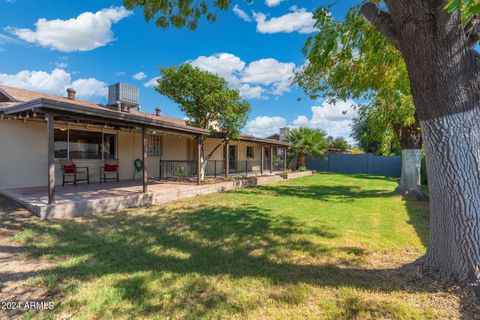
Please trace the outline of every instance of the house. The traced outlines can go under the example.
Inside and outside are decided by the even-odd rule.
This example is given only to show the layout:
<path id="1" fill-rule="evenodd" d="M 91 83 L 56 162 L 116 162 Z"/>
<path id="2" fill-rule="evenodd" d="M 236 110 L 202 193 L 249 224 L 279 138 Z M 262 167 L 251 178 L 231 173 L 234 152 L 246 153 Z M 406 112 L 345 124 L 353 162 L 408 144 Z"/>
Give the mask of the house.
<path id="1" fill-rule="evenodd" d="M 109 103 L 105 106 L 77 99 L 73 89 L 68 89 L 66 98 L 23 89 L 0 85 L 0 189 L 48 187 L 48 204 L 55 203 L 55 191 L 62 187 L 62 170 L 60 159 L 72 159 L 77 166 L 85 166 L 89 168 L 90 182 L 100 182 L 100 173 L 105 162 L 115 159 L 119 164 L 119 179 L 124 181 L 136 179 L 143 187 L 143 193 L 148 191 L 148 181 L 182 178 L 200 184 L 199 138 L 206 138 L 206 153 L 210 152 L 220 144 L 207 164 L 206 176 L 252 175 L 271 174 L 284 169 L 287 143 L 281 141 L 241 135 L 238 141 L 223 142 L 222 138 L 205 130 L 187 125 L 184 120 L 162 116 L 158 109 L 155 115 L 139 110 L 138 88 L 123 84 L 116 84 L 109 87 Z M 144 165 L 140 170 L 133 165 L 136 159 L 142 160 Z"/>

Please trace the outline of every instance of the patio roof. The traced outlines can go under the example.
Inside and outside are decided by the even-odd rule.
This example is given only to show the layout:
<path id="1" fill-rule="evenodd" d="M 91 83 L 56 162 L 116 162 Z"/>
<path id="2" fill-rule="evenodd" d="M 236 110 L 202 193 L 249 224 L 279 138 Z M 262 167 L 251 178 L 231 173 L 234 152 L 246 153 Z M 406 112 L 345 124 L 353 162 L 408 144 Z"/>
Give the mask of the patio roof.
<path id="1" fill-rule="evenodd" d="M 33 113 L 50 113 L 54 114 L 56 119 L 62 119 L 66 121 L 80 121 L 94 123 L 107 123 L 115 125 L 119 127 L 146 127 L 186 133 L 196 135 L 205 135 L 217 138 L 222 138 L 221 134 L 211 135 L 210 131 L 203 129 L 187 125 L 184 120 L 170 117 L 160 116 L 141 111 L 132 110 L 129 112 L 122 112 L 117 110 L 113 110 L 101 105 L 87 101 L 76 99 L 72 99 L 8 86 L 0 85 L 0 115 L 13 115 Z M 291 146 L 288 142 L 271 139 L 261 138 L 245 134 L 240 134 L 239 141 L 257 142 L 256 143 L 286 147 Z"/>
<path id="2" fill-rule="evenodd" d="M 134 111 L 129 113 L 110 109 L 94 103 L 82 100 L 72 99 L 15 88 L 0 85 L 0 92 L 11 100 L 8 102 L 0 102 L 0 112 L 7 116 L 31 112 L 46 113 L 53 113 L 56 117 L 94 122 L 107 122 L 120 126 L 161 128 L 181 132 L 204 135 L 208 135 L 210 131 L 184 124 L 179 121 L 173 121 L 172 118 L 150 115 L 144 112 Z"/>

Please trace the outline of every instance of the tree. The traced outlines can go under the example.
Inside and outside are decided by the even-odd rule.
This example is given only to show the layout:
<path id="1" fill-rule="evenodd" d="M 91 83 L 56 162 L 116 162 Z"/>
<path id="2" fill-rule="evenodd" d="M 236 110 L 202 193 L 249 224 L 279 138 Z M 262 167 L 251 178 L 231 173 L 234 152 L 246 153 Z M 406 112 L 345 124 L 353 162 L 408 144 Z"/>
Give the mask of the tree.
<path id="1" fill-rule="evenodd" d="M 360 116 L 353 119 L 352 129 L 351 136 L 357 142 L 357 146 L 364 152 L 369 153 L 379 154 L 382 146 L 382 139 L 377 138 L 373 133 L 371 129 L 371 125 L 368 123 L 369 118 L 364 116 Z"/>
<path id="2" fill-rule="evenodd" d="M 246 124 L 248 114 L 250 110 L 250 104 L 241 98 L 238 90 L 229 89 L 226 81 L 217 75 L 202 70 L 189 64 L 184 64 L 178 67 L 161 68 L 161 73 L 156 90 L 179 104 L 180 108 L 186 115 L 188 124 L 197 127 L 209 130 L 214 134 L 220 134 L 225 141 L 238 139 L 241 130 Z M 202 180 L 204 179 L 206 166 L 208 161 L 216 150 L 223 144 L 221 143 L 217 144 L 209 153 L 205 152 L 205 142 L 202 137 L 201 144 L 201 170 L 200 175 Z"/>
<path id="3" fill-rule="evenodd" d="M 392 145 L 399 141 L 402 157 L 402 174 L 396 191 L 405 196 L 423 200 L 425 197 L 421 189 L 421 150 L 422 144 L 420 126 L 415 117 L 415 110 L 406 67 L 400 54 L 375 28 L 364 19 L 358 7 L 354 7 L 348 11 L 344 21 L 337 22 L 326 8 L 318 8 L 314 14 L 319 32 L 307 40 L 303 51 L 309 62 L 296 76 L 296 81 L 310 97 L 315 98 L 319 95 L 330 100 L 343 100 L 358 99 L 370 101 L 360 107 L 364 117 L 368 119 L 370 138 L 381 141 L 380 153 L 388 155 Z"/>
<path id="4" fill-rule="evenodd" d="M 332 141 L 329 143 L 327 147 L 332 148 L 345 150 L 346 149 L 350 149 L 351 147 L 346 140 L 342 137 L 338 137 L 333 139 L 333 137 L 332 136 Z"/>
<path id="5" fill-rule="evenodd" d="M 443 9 L 448 1 L 428 1 L 412 0 L 408 2 L 385 0 L 386 11 L 372 3 L 366 3 L 360 8 L 363 15 L 398 49 L 405 61 L 407 67 L 414 100 L 421 126 L 425 147 L 429 183 L 430 203 L 430 242 L 426 255 L 421 261 L 427 269 L 440 271 L 444 276 L 451 277 L 464 283 L 472 283 L 478 286 L 480 281 L 480 168 L 478 164 L 480 160 L 480 126 L 478 122 L 480 95 L 480 62 L 474 47 L 478 39 L 476 28 L 464 28 L 470 25 L 470 20 L 464 25 L 461 20 L 462 8 L 449 12 Z"/>
<path id="6" fill-rule="evenodd" d="M 475 47 L 480 37 L 476 15 L 480 10 L 475 9 L 476 0 L 459 1 L 435 0 L 386 0 L 363 2 L 360 12 L 397 50 L 384 57 L 389 60 L 396 51 L 405 62 L 414 103 L 422 131 L 428 173 L 430 202 L 430 240 L 426 255 L 419 261 L 426 270 L 433 270 L 448 278 L 452 278 L 465 284 L 470 283 L 478 287 L 480 283 L 480 164 L 480 124 L 478 120 L 480 113 L 480 62 Z M 143 6 L 147 21 L 159 14 L 158 25 L 165 26 L 164 21 L 174 22 L 176 26 L 183 26 L 190 22 L 189 26 L 196 27 L 196 23 L 201 16 L 206 14 L 210 21 L 214 20 L 205 1 L 191 2 L 144 0 L 124 0 L 127 7 Z M 214 1 L 213 5 L 225 10 L 230 4 L 230 0 Z M 449 10 L 444 9 L 449 4 Z"/>
<path id="7" fill-rule="evenodd" d="M 287 141 L 291 144 L 290 150 L 297 158 L 297 163 L 296 168 L 298 169 L 305 166 L 305 157 L 309 155 L 317 157 L 323 154 L 323 150 L 327 147 L 327 142 L 325 138 L 326 135 L 324 131 L 307 128 L 300 128 L 296 129 L 290 130 L 287 137 Z"/>

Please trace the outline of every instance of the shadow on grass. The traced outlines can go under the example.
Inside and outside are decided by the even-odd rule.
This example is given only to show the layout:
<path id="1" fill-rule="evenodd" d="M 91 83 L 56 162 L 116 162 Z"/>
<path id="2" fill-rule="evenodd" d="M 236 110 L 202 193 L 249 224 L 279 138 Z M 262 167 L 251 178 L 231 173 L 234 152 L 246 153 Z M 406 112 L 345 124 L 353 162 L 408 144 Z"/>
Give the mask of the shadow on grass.
<path id="1" fill-rule="evenodd" d="M 60 265 L 39 273 L 43 277 L 53 279 L 53 286 L 71 280 L 82 282 L 97 279 L 108 275 L 133 274 L 130 278 L 116 280 L 113 285 L 120 295 L 120 301 L 130 302 L 132 310 L 110 310 L 114 316 L 126 312 L 145 317 L 161 314 L 199 318 L 221 309 L 224 313 L 245 312 L 246 307 L 229 300 L 226 294 L 206 281 L 205 276 L 225 276 L 238 279 L 248 277 L 263 279 L 276 285 L 287 285 L 304 284 L 336 288 L 343 287 L 364 289 L 387 293 L 395 291 L 418 292 L 436 292 L 440 290 L 437 281 L 419 276 L 416 266 L 410 265 L 395 269 L 366 269 L 353 266 L 346 268 L 331 264 L 300 264 L 291 262 L 285 254 L 297 252 L 306 257 L 333 256 L 342 252 L 359 258 L 367 253 L 360 247 L 328 247 L 311 240 L 317 238 L 331 239 L 337 237 L 336 233 L 324 227 L 311 227 L 292 218 L 277 216 L 260 207 L 249 204 L 241 207 L 213 206 L 173 208 L 174 214 L 165 209 L 137 214 L 124 212 L 98 218 L 94 217 L 70 221 L 46 221 L 21 223 L 21 228 L 31 230 L 33 235 L 23 240 L 32 253 L 41 256 L 46 256 L 62 261 L 70 260 L 75 262 Z M 394 194 L 380 190 L 363 190 L 351 187 L 305 186 L 299 187 L 279 186 L 273 187 L 265 186 L 257 188 L 262 192 L 274 193 L 279 196 L 291 196 L 315 199 L 327 199 L 333 195 L 347 202 L 349 198 L 370 197 L 386 197 Z M 171 274 L 186 277 L 181 286 L 165 285 L 169 291 L 163 294 L 161 303 L 151 303 L 154 294 L 147 288 L 154 279 L 142 274 L 146 273 Z M 428 231 L 428 221 L 419 213 L 422 209 L 412 202 L 405 202 L 412 222 L 424 242 Z M 35 275 L 21 274 L 18 278 L 27 278 Z M 294 297 L 301 301 L 303 296 L 301 292 Z"/>

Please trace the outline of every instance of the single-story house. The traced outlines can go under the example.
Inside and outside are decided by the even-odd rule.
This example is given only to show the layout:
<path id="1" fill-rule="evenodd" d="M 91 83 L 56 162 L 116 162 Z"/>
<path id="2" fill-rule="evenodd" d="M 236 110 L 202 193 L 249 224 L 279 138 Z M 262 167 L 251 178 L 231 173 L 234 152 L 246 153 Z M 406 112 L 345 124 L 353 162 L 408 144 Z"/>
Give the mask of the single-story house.
<path id="1" fill-rule="evenodd" d="M 62 160 L 72 160 L 77 166 L 89 167 L 90 183 L 99 182 L 106 162 L 113 161 L 118 162 L 118 180 L 138 179 L 146 193 L 149 179 L 159 180 L 183 177 L 200 184 L 199 139 L 206 139 L 206 152 L 213 150 L 218 144 L 222 144 L 214 153 L 207 165 L 206 176 L 216 176 L 270 174 L 284 170 L 286 163 L 286 149 L 290 145 L 283 141 L 243 135 L 236 141 L 224 141 L 217 135 L 211 135 L 210 131 L 187 125 L 184 120 L 162 116 L 158 110 L 156 114 L 147 113 L 139 110 L 138 89 L 129 85 L 117 84 L 109 87 L 108 105 L 102 105 L 77 99 L 73 89 L 68 89 L 66 98 L 23 89 L 0 85 L 0 189 L 36 187 L 48 187 L 48 203 L 55 203 L 55 188 L 61 188 L 63 173 Z M 136 159 L 142 160 L 143 166 L 134 165 Z"/>

